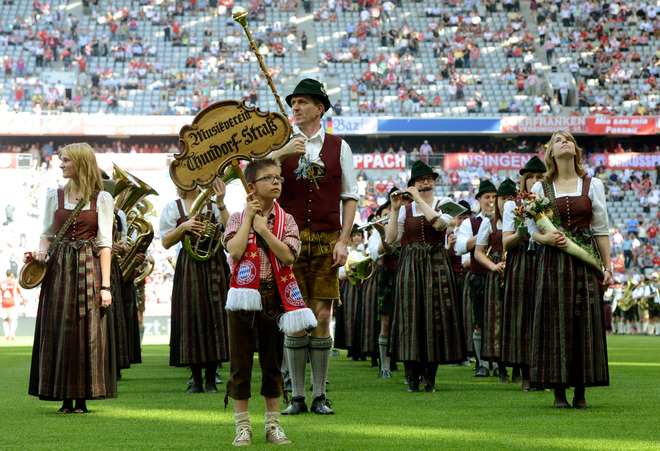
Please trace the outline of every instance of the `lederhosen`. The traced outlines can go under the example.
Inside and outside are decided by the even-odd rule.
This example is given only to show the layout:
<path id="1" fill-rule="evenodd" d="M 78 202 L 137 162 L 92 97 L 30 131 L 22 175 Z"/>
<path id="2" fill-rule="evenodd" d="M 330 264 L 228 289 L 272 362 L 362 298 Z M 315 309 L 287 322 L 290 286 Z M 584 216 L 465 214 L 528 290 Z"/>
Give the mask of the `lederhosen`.
<path id="1" fill-rule="evenodd" d="M 405 239 L 402 243 L 402 251 L 399 258 L 394 296 L 395 303 L 390 340 L 392 355 L 397 361 L 409 361 L 425 363 L 457 363 L 465 360 L 465 346 L 462 325 L 460 321 L 460 296 L 457 289 L 449 255 L 445 247 L 445 232 L 435 230 L 424 216 L 413 216 L 412 205 L 405 205 Z"/>
<path id="2" fill-rule="evenodd" d="M 484 318 L 482 336 L 482 349 L 481 353 L 484 360 L 497 361 L 501 359 L 501 336 L 502 326 L 503 288 L 499 286 L 502 278 L 498 273 L 491 271 L 487 271 L 484 295 Z M 497 221 L 494 217 L 490 219 L 491 231 L 489 242 L 491 249 L 490 259 L 492 263 L 499 264 L 502 260 L 503 247 L 502 240 L 502 230 L 497 228 Z"/>
<path id="3" fill-rule="evenodd" d="M 603 309 L 603 292 L 596 272 L 583 262 L 559 249 L 551 246 L 541 246 L 537 262 L 535 280 L 535 307 L 533 329 L 531 378 L 532 386 L 544 386 L 550 388 L 577 386 L 609 386 L 609 375 Z M 591 241 L 596 249 L 595 241 L 590 233 L 591 219 L 591 200 L 588 196 L 591 177 L 584 177 L 581 195 L 577 196 L 565 196 L 554 199 L 553 186 L 543 182 L 544 193 L 556 206 L 564 229 Z"/>
<path id="4" fill-rule="evenodd" d="M 227 361 L 229 357 L 227 323 L 224 310 L 229 286 L 229 268 L 223 253 L 219 252 L 208 260 L 203 262 L 195 260 L 182 248 L 178 255 L 173 282 L 170 351 L 170 366 L 186 366 L 190 364 L 200 364 L 217 361 Z M 179 216 L 177 227 L 188 220 L 181 198 L 176 200 Z M 215 221 L 214 215 L 210 215 L 212 221 Z"/>
<path id="5" fill-rule="evenodd" d="M 50 257 L 46 274 L 42 283 L 36 322 L 29 388 L 29 394 L 44 400 L 83 399 L 117 398 L 117 388 L 114 347 L 114 342 L 108 339 L 107 319 L 110 315 L 107 308 L 100 307 L 100 290 L 102 279 L 99 251 L 95 240 L 98 232 L 97 195 L 90 199 L 90 208 L 79 213 Z M 71 213 L 65 206 L 63 188 L 57 191 L 58 207 L 55 213 L 56 231 L 61 228 Z"/>

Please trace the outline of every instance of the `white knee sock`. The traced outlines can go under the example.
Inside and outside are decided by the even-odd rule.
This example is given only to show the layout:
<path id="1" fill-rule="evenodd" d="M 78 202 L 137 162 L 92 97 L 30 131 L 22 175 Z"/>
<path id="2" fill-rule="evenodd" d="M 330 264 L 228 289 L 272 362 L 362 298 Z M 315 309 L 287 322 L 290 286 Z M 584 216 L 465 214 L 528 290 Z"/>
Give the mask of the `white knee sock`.
<path id="1" fill-rule="evenodd" d="M 17 337 L 16 336 L 17 326 L 18 322 L 17 319 L 14 319 L 10 320 L 10 325 L 9 336 L 13 338 Z"/>

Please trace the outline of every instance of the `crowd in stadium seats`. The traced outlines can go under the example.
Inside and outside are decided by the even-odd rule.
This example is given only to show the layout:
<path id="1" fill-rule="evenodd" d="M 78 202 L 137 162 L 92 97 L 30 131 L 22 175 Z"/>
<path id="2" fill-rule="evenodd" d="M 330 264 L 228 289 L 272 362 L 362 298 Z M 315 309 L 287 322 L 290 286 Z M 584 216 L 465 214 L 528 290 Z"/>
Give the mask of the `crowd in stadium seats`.
<path id="1" fill-rule="evenodd" d="M 634 0 L 631 4 L 607 3 L 604 11 L 599 3 L 532 1 L 529 6 L 532 22 L 515 1 L 450 0 L 438 3 L 367 0 L 324 0 L 313 3 L 317 46 L 322 74 L 338 78 L 340 85 L 348 87 L 340 98 L 343 114 L 380 114 L 425 117 L 441 115 L 526 115 L 593 114 L 641 115 L 658 114 L 657 83 L 660 60 L 656 45 L 660 36 L 659 7 Z M 4 50 L 4 77 L 0 78 L 2 111 L 67 112 L 130 114 L 192 114 L 216 99 L 239 98 L 256 104 L 260 94 L 267 86 L 242 35 L 243 31 L 230 18 L 234 1 L 118 0 L 105 6 L 96 1 L 84 1 L 81 15 L 68 11 L 65 0 L 45 2 L 5 2 L 0 8 L 0 48 Z M 276 84 L 297 72 L 300 42 L 296 21 L 297 1 L 250 0 L 247 4 L 254 37 Z M 63 91 L 53 82 L 38 79 L 40 72 L 76 70 L 76 89 Z M 551 85 L 543 68 L 573 75 L 571 79 Z"/>

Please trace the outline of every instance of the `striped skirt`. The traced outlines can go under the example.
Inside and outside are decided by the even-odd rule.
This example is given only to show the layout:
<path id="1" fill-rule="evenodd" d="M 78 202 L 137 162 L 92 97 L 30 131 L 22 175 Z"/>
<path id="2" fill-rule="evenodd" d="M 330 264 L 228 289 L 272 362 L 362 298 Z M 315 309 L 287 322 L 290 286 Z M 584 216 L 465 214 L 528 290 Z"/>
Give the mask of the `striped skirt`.
<path id="1" fill-rule="evenodd" d="M 341 349 L 353 349 L 354 344 L 358 302 L 358 297 L 361 293 L 361 289 L 360 285 L 355 285 L 346 280 L 342 280 L 340 286 L 340 294 L 341 306 L 337 307 L 336 312 L 335 347 Z"/>
<path id="2" fill-rule="evenodd" d="M 363 282 L 361 326 L 362 338 L 362 350 L 363 354 L 375 355 L 379 352 L 378 343 L 378 337 L 380 330 L 380 325 L 378 313 L 378 282 L 382 266 L 380 263 L 376 263 L 374 269 L 372 276 Z"/>
<path id="3" fill-rule="evenodd" d="M 481 353 L 484 360 L 495 361 L 501 359 L 502 337 L 503 287 L 500 287 L 501 276 L 495 272 L 489 271 L 486 276 L 484 295 L 484 320 L 482 336 L 482 349 Z M 496 264 L 502 261 L 501 252 L 494 252 L 490 260 Z"/>
<path id="4" fill-rule="evenodd" d="M 123 282 L 120 266 L 116 258 L 113 258 L 111 265 L 111 282 L 113 303 L 112 306 L 114 325 L 114 339 L 116 346 L 117 367 L 120 369 L 130 368 L 130 364 L 127 329 L 123 298 L 123 292 L 122 288 Z"/>
<path id="5" fill-rule="evenodd" d="M 470 286 L 470 280 L 472 273 L 468 272 L 462 282 L 457 279 L 457 286 L 462 296 L 461 300 L 462 308 L 461 315 L 462 313 L 462 322 L 464 334 L 464 338 L 466 345 L 466 351 L 468 355 L 475 356 L 476 354 L 474 350 L 473 336 L 474 326 L 473 322 L 472 305 L 469 292 Z"/>
<path id="6" fill-rule="evenodd" d="M 431 245 L 419 243 L 411 243 L 403 250 L 398 263 L 394 300 L 395 304 L 392 322 L 391 346 L 393 357 L 400 361 L 411 361 L 433 363 L 457 363 L 465 360 L 465 345 L 460 310 L 460 296 L 457 291 L 453 270 L 446 249 L 441 245 Z"/>
<path id="7" fill-rule="evenodd" d="M 534 257 L 527 255 L 528 243 L 520 243 L 517 247 L 507 252 L 504 296 L 503 301 L 502 336 L 502 361 L 508 365 L 529 365 L 531 361 L 531 350 L 534 303 Z"/>
<path id="8" fill-rule="evenodd" d="M 532 338 L 531 382 L 533 386 L 544 386 L 550 388 L 578 386 L 609 386 L 609 378 L 605 328 L 604 324 L 603 293 L 595 273 L 586 264 L 558 249 L 548 246 L 541 246 L 538 257 L 535 275 L 535 305 Z"/>
<path id="9" fill-rule="evenodd" d="M 229 357 L 228 344 L 227 318 L 224 310 L 229 286 L 229 269 L 222 251 L 204 263 L 192 259 L 183 248 L 178 255 L 173 283 L 170 349 L 170 366 L 186 366 L 190 364 L 200 364 L 217 361 L 227 361 Z"/>
<path id="10" fill-rule="evenodd" d="M 116 372 L 112 371 L 115 363 L 110 361 L 113 354 L 114 344 L 108 339 L 106 309 L 100 307 L 100 296 L 101 274 L 99 254 L 95 244 L 89 241 L 71 241 L 64 239 L 50 257 L 47 272 L 42 284 L 36 321 L 29 387 L 29 394 L 45 400 L 80 399 L 100 399 L 117 397 Z"/>

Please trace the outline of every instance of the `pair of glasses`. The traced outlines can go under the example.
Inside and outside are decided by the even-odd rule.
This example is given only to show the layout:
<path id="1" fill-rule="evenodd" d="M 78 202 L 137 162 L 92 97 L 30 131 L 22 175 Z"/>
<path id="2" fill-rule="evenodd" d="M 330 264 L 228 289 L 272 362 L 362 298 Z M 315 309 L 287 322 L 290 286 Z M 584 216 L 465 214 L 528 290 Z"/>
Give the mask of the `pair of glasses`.
<path id="1" fill-rule="evenodd" d="M 428 176 L 424 177 L 420 177 L 415 180 L 417 182 L 423 183 L 426 182 L 434 182 L 435 180 L 436 179 L 432 176 Z"/>
<path id="2" fill-rule="evenodd" d="M 261 181 L 263 181 L 267 183 L 273 183 L 277 181 L 281 184 L 283 184 L 285 180 L 284 177 L 280 176 L 275 176 L 269 175 L 257 179 L 253 182 L 255 183 Z"/>

